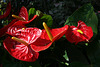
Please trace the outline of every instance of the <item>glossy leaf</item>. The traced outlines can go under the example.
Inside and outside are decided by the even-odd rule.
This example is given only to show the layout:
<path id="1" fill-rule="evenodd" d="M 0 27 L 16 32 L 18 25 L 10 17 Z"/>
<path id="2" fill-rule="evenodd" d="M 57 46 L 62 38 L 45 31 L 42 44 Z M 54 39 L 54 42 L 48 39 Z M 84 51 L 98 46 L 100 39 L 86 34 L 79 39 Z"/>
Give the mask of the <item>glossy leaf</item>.
<path id="1" fill-rule="evenodd" d="M 79 62 L 74 62 L 70 63 L 71 64 L 67 67 L 92 67 L 92 65 L 86 64 Z"/>
<path id="2" fill-rule="evenodd" d="M 90 19 L 86 21 L 89 23 L 85 23 L 89 26 L 91 26 L 94 33 L 94 37 L 97 35 L 98 31 L 97 27 L 98 25 L 98 19 L 95 13 L 96 12 L 93 12 L 90 18 L 88 18 Z"/>
<path id="3" fill-rule="evenodd" d="M 97 30 L 98 20 L 96 15 L 93 10 L 93 6 L 90 4 L 86 4 L 84 5 L 73 13 L 66 21 L 65 24 L 66 26 L 66 24 L 71 26 L 74 25 L 72 26 L 77 26 L 77 23 L 80 19 L 81 20 L 86 23 L 87 26 L 91 26 L 94 34 L 97 34 Z"/>

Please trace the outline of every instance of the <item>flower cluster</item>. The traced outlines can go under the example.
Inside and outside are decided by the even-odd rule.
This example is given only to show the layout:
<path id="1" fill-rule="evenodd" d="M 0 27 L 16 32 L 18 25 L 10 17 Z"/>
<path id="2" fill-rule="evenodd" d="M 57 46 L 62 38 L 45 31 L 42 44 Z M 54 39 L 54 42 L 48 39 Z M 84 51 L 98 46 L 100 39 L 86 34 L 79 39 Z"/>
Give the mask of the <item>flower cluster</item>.
<path id="1" fill-rule="evenodd" d="M 49 29 L 45 22 L 43 22 L 44 29 L 40 29 L 35 27 L 29 27 L 31 28 L 24 26 L 34 20 L 37 16 L 38 15 L 34 15 L 32 19 L 30 20 L 28 20 L 28 13 L 26 8 L 24 7 L 22 7 L 20 11 L 19 16 L 13 15 L 11 15 L 17 19 L 12 20 L 12 22 L 3 28 L 0 29 L 1 32 L 2 30 L 2 33 L 0 33 L 0 37 L 1 36 L 5 34 L 9 34 L 9 35 L 3 42 L 5 48 L 11 55 L 17 59 L 18 59 L 23 61 L 34 62 L 37 58 L 38 60 L 39 52 L 45 50 L 51 46 L 53 42 L 57 41 L 59 39 L 65 34 L 66 38 L 69 42 L 77 44 L 79 42 L 85 41 L 89 41 L 93 35 L 93 33 L 92 28 L 87 26 L 83 21 L 79 21 L 77 27 L 73 26 L 65 25 L 64 27 L 52 29 L 50 27 Z"/>

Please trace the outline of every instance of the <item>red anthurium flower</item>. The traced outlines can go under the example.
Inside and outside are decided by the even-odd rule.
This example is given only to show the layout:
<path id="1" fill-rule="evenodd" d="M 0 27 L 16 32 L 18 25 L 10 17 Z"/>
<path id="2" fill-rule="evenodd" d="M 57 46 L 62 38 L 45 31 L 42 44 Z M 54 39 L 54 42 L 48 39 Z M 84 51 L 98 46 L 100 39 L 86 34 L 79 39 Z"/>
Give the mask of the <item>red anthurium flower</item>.
<path id="1" fill-rule="evenodd" d="M 11 16 L 19 20 L 20 21 L 15 23 L 18 25 L 24 24 L 24 25 L 29 23 L 34 20 L 37 16 L 38 15 L 34 15 L 32 19 L 30 20 L 28 20 L 28 14 L 27 9 L 23 6 L 20 11 L 19 16 L 13 15 Z"/>
<path id="2" fill-rule="evenodd" d="M 46 30 L 42 30 L 42 33 L 40 37 L 34 42 L 33 42 L 31 46 L 34 51 L 38 52 L 46 49 L 50 47 L 53 42 L 59 39 L 64 35 L 68 28 L 68 25 L 65 26 L 61 28 L 49 29 L 51 33 L 52 37 L 51 36 L 52 40 L 50 39 L 49 35 L 48 35 Z"/>
<path id="3" fill-rule="evenodd" d="M 19 21 L 17 19 L 12 20 L 11 22 L 7 25 L 6 26 L 0 29 L 0 31 L 3 31 L 0 33 L 0 37 L 3 36 L 5 34 L 5 32 L 7 32 L 7 30 L 10 30 L 10 29 L 13 30 L 14 29 L 14 27 L 18 27 L 18 30 L 19 28 L 22 28 L 26 26 L 21 25 L 19 27 L 18 26 L 13 26 L 17 24 L 14 24 L 16 21 Z M 27 15 L 28 13 L 25 11 L 26 9 L 23 7 L 21 9 L 19 14 L 20 17 L 24 18 L 25 20 L 29 20 L 27 19 Z M 7 7 L 10 5 L 11 6 L 11 3 L 9 3 Z M 15 28 L 17 30 L 17 28 Z M 8 10 L 9 8 L 7 9 Z M 24 14 L 24 15 L 23 14 Z M 25 16 L 26 15 L 26 16 Z M 19 22 L 20 23 L 20 22 Z M 12 28 L 13 27 L 13 28 Z M 12 29 L 11 28 L 12 28 Z"/>
<path id="4" fill-rule="evenodd" d="M 28 12 L 27 12 L 27 9 L 24 7 L 22 7 L 19 14 L 19 16 L 13 15 L 13 17 L 15 17 L 16 19 L 20 19 L 14 23 L 14 24 L 8 28 L 7 33 L 11 34 L 10 33 L 13 33 L 14 34 L 15 31 L 19 29 L 22 29 L 22 28 L 27 28 L 24 26 L 32 21 L 37 17 L 37 15 L 34 15 L 32 19 L 28 21 Z M 10 31 L 10 30 L 12 30 Z M 13 31 L 11 32 L 11 31 Z"/>
<path id="5" fill-rule="evenodd" d="M 77 27 L 73 26 L 70 26 L 68 30 L 65 35 L 68 41 L 72 43 L 76 43 L 77 45 L 78 42 L 87 41 L 88 42 L 91 38 L 93 36 L 93 32 L 91 27 L 89 27 L 82 21 L 78 21 L 78 26 Z"/>
<path id="6" fill-rule="evenodd" d="M 11 3 L 10 1 L 7 5 L 7 7 L 3 15 L 0 15 L 0 19 L 2 19 L 6 17 L 10 14 L 11 8 Z"/>
<path id="7" fill-rule="evenodd" d="M 12 30 L 13 31 L 14 30 L 15 31 L 15 30 L 21 29 L 21 28 L 25 28 L 25 26 L 24 25 L 29 23 L 37 17 L 37 15 L 34 15 L 32 19 L 28 21 L 28 13 L 27 13 L 27 9 L 24 7 L 22 7 L 19 14 L 19 17 L 17 16 L 17 19 L 12 20 L 12 22 L 9 23 L 8 25 L 0 29 L 0 31 L 3 31 L 0 33 L 0 37 L 5 34 L 5 33 L 8 30 L 9 33 L 9 30 Z M 19 22 L 18 19 L 20 19 Z M 16 16 L 14 15 L 14 16 Z M 20 18 L 21 18 L 21 19 Z M 15 29 L 15 30 L 14 30 Z"/>
<path id="8" fill-rule="evenodd" d="M 34 51 L 31 47 L 32 43 L 35 41 L 41 36 L 42 30 L 41 30 L 37 28 L 25 28 L 27 29 L 22 29 L 16 30 L 14 34 L 12 35 L 15 36 L 11 38 L 11 37 L 6 38 L 3 43 L 4 45 L 4 46 L 11 55 L 17 59 L 24 61 L 32 62 L 36 60 L 37 58 L 38 60 L 39 53 Z"/>
<path id="9" fill-rule="evenodd" d="M 20 11 L 19 16 L 20 17 L 27 21 L 28 21 L 28 14 L 27 9 L 23 6 Z"/>
<path id="10" fill-rule="evenodd" d="M 63 28 L 50 29 L 50 31 L 53 37 L 52 42 L 50 39 L 46 31 L 45 30 L 41 30 L 37 28 L 26 28 L 15 30 L 13 33 L 12 31 L 7 33 L 10 34 L 12 36 L 14 37 L 12 39 L 9 37 L 5 39 L 3 43 L 4 45 L 4 46 L 11 55 L 16 58 L 23 61 L 27 61 L 31 62 L 36 60 L 38 58 L 39 54 L 38 52 L 46 49 L 51 46 L 52 43 L 56 40 L 57 40 L 63 36 L 68 28 L 67 24 L 66 26 L 62 27 Z"/>
<path id="11" fill-rule="evenodd" d="M 22 7 L 20 11 L 19 16 L 13 15 L 14 18 L 15 16 L 15 18 L 20 20 L 18 21 L 17 21 L 11 26 L 9 28 L 7 32 L 9 32 L 9 30 L 12 30 L 14 33 L 14 31 L 22 28 L 26 28 L 25 25 L 26 24 L 27 24 L 34 20 L 37 16 L 38 15 L 34 15 L 32 19 L 28 21 L 28 13 L 26 8 L 24 7 Z"/>

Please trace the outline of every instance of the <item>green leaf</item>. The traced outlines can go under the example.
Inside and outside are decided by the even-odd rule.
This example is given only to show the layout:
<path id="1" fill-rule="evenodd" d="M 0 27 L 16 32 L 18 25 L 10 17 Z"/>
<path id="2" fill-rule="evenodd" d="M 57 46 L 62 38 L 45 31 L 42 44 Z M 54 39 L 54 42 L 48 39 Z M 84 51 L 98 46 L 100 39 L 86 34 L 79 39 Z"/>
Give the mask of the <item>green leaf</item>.
<path id="1" fill-rule="evenodd" d="M 91 26 L 93 30 L 95 36 L 97 34 L 97 30 L 98 20 L 96 15 L 93 10 L 93 6 L 89 3 L 90 4 L 86 4 L 81 7 L 72 14 L 66 21 L 64 25 L 68 25 L 73 26 L 71 25 L 77 26 L 78 24 L 76 23 L 80 20 L 81 20 L 86 23 L 87 26 Z"/>
<path id="2" fill-rule="evenodd" d="M 53 20 L 51 16 L 49 15 L 44 14 L 41 18 L 41 19 L 44 23 L 45 21 L 46 23 L 49 27 L 52 27 Z"/>
<path id="3" fill-rule="evenodd" d="M 88 43 L 85 43 L 86 46 L 88 46 Z"/>
<path id="4" fill-rule="evenodd" d="M 35 14 L 36 16 L 36 12 L 35 8 L 31 8 L 30 7 L 29 12 L 28 16 L 29 14 L 29 19 L 31 19 Z"/>
<path id="5" fill-rule="evenodd" d="M 70 63 L 71 64 L 67 67 L 94 67 L 91 65 L 86 64 L 79 62 L 74 62 Z"/>
<path id="6" fill-rule="evenodd" d="M 44 14 L 39 10 L 36 11 L 34 8 L 30 8 L 29 13 L 30 20 L 35 14 L 39 16 L 29 24 L 27 25 L 30 26 L 34 25 L 36 27 L 43 29 L 43 27 L 42 23 L 44 22 L 49 26 L 47 27 L 52 27 L 53 21 L 52 17 L 51 16 L 51 15 Z M 33 22 L 33 23 L 32 24 L 32 22 Z"/>
<path id="7" fill-rule="evenodd" d="M 39 17 L 43 16 L 43 13 L 39 10 L 37 10 L 36 13 L 36 15 L 40 16 Z"/>
<path id="8" fill-rule="evenodd" d="M 89 44 L 87 47 L 87 51 L 86 49 L 87 53 L 87 54 L 90 60 L 92 65 L 95 65 L 92 67 L 100 67 L 100 44 L 98 40 L 96 39 L 90 43 Z"/>
<path id="9" fill-rule="evenodd" d="M 69 60 L 66 50 L 65 51 L 65 55 L 62 56 L 66 59 L 66 61 L 70 61 Z"/>
<path id="10" fill-rule="evenodd" d="M 90 18 L 89 16 L 89 18 L 86 23 L 87 23 L 88 26 L 91 26 L 94 33 L 95 34 L 97 34 L 98 30 L 97 31 L 98 21 L 96 14 L 93 12 L 91 16 Z"/>
<path id="11" fill-rule="evenodd" d="M 35 26 L 36 27 L 42 29 L 44 29 L 43 24 L 44 21 L 46 23 L 48 27 L 52 27 L 53 20 L 51 16 L 46 14 L 43 14 L 43 16 L 39 17 L 35 20 L 33 22 Z M 33 25 L 32 23 L 31 25 Z"/>
<path id="12" fill-rule="evenodd" d="M 8 61 L 6 60 L 2 63 L 3 67 L 41 67 L 39 63 L 37 61 L 33 62 L 28 62 L 20 61 L 14 62 L 16 61 Z"/>
<path id="13" fill-rule="evenodd" d="M 35 62 L 22 62 L 23 64 L 27 64 L 25 65 L 26 67 L 41 67 L 38 61 L 35 61 Z M 27 66 L 26 65 L 27 65 Z"/>

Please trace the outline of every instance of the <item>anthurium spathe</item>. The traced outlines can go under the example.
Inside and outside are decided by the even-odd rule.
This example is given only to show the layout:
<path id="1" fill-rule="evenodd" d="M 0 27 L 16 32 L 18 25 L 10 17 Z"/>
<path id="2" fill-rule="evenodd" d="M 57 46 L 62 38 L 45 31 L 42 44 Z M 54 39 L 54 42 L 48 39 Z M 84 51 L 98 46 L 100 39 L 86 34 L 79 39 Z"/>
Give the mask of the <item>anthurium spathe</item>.
<path id="1" fill-rule="evenodd" d="M 0 19 L 6 18 L 10 13 L 11 9 L 11 3 L 10 1 L 7 5 L 6 9 L 3 15 L 0 15 Z"/>
<path id="2" fill-rule="evenodd" d="M 15 19 L 11 21 L 8 25 L 6 25 L 6 26 L 0 29 L 1 33 L 0 33 L 0 37 L 3 36 L 7 32 L 7 30 L 13 30 L 13 29 L 16 29 L 16 30 L 20 28 L 26 27 L 24 25 L 17 26 L 17 24 L 19 25 L 18 23 L 22 22 L 22 21 L 18 21 L 18 19 Z M 28 20 L 28 17 L 27 16 L 28 16 L 28 14 L 27 11 L 25 7 L 22 7 L 20 11 L 19 16 L 20 16 L 20 18 L 24 18 L 24 20 Z M 9 3 L 7 7 L 10 6 L 11 7 L 11 3 Z M 7 9 L 8 12 L 8 9 L 11 9 L 9 8 Z M 13 23 L 17 22 L 16 24 Z M 18 21 L 18 22 L 17 21 Z"/>
<path id="3" fill-rule="evenodd" d="M 27 24 L 29 23 L 37 17 L 37 15 L 34 15 L 33 18 L 30 21 L 28 21 L 28 13 L 27 13 L 27 9 L 24 7 L 22 7 L 19 14 L 19 16 L 17 16 L 17 19 L 12 20 L 8 25 L 0 29 L 0 31 L 3 31 L 0 33 L 0 38 L 2 36 L 5 34 L 5 32 L 9 32 L 9 30 L 11 30 L 14 31 L 18 29 L 21 29 L 21 28 L 25 27 L 25 24 Z M 15 15 L 14 16 L 15 17 Z M 16 29 L 14 30 L 14 29 Z M 8 30 L 8 31 L 7 30 Z"/>
<path id="4" fill-rule="evenodd" d="M 32 43 L 31 47 L 32 47 L 32 48 L 34 51 L 38 52 L 43 50 L 45 50 L 51 46 L 52 43 L 57 40 L 60 39 L 65 33 L 67 31 L 68 28 L 68 25 L 65 25 L 64 27 L 61 28 L 50 29 L 50 28 L 48 28 L 47 26 L 46 27 L 48 28 L 47 30 L 45 29 L 42 30 L 42 33 L 41 36 L 35 42 Z M 44 27 L 44 29 L 46 24 L 45 23 L 43 23 Z M 47 30 L 49 30 L 47 31 Z M 49 34 L 48 34 L 49 33 Z"/>
<path id="5" fill-rule="evenodd" d="M 89 41 L 93 35 L 93 33 L 92 28 L 88 26 L 82 21 L 78 21 L 78 26 L 77 27 L 73 26 L 70 26 L 68 30 L 65 35 L 68 41 L 72 43 L 76 43 L 77 44 L 79 42 L 85 41 L 89 42 Z"/>
<path id="6" fill-rule="evenodd" d="M 12 36 L 13 36 L 13 38 L 9 37 L 4 40 L 4 43 L 3 41 L 4 46 L 11 55 L 17 59 L 24 61 L 28 61 L 30 62 L 35 61 L 38 57 L 39 53 L 38 52 L 46 49 L 49 48 L 54 41 L 57 40 L 63 36 L 68 28 L 67 24 L 66 26 L 62 27 L 63 28 L 50 29 L 50 31 L 52 35 L 53 39 L 52 37 L 52 42 L 50 39 L 46 31 L 47 30 L 42 29 L 44 30 L 41 30 L 37 28 L 24 28 L 16 30 L 13 32 L 11 30 L 7 33 Z"/>
<path id="7" fill-rule="evenodd" d="M 32 43 L 35 41 L 41 36 L 42 30 L 41 30 L 37 28 L 25 28 L 27 29 L 23 29 L 15 30 L 16 33 L 13 33 L 16 35 L 13 35 L 12 39 L 11 37 L 7 37 L 4 41 L 3 43 L 5 48 L 11 55 L 17 59 L 24 61 L 32 62 L 36 60 L 37 58 L 38 60 L 39 53 L 34 51 L 31 47 Z"/>
<path id="8" fill-rule="evenodd" d="M 19 16 L 13 15 L 11 16 L 19 20 L 19 22 L 15 22 L 20 25 L 23 24 L 24 24 L 24 25 L 29 23 L 34 20 L 37 16 L 38 15 L 34 15 L 32 19 L 30 20 L 28 20 L 28 14 L 27 9 L 23 6 L 20 11 Z"/>
<path id="9" fill-rule="evenodd" d="M 11 33 L 12 32 L 8 32 L 11 30 L 14 35 L 14 31 L 19 29 L 26 28 L 25 25 L 29 23 L 34 20 L 37 16 L 38 15 L 34 15 L 32 19 L 28 21 L 28 14 L 27 9 L 23 6 L 20 11 L 19 16 L 13 15 L 11 15 L 17 19 L 15 20 L 19 20 L 17 21 L 8 28 L 7 32 Z"/>

